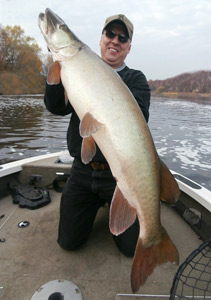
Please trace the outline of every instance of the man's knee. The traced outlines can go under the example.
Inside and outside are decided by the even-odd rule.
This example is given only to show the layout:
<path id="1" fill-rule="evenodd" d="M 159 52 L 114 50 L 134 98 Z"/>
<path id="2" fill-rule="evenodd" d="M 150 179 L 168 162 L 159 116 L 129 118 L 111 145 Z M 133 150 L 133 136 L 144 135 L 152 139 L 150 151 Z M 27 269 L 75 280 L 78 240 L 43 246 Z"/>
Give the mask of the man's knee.
<path id="1" fill-rule="evenodd" d="M 71 251 L 76 250 L 82 246 L 87 240 L 87 238 L 82 239 L 74 238 L 69 238 L 71 237 L 66 238 L 62 238 L 59 236 L 57 240 L 57 241 L 61 248 L 66 249 L 64 250 L 69 250 Z"/>

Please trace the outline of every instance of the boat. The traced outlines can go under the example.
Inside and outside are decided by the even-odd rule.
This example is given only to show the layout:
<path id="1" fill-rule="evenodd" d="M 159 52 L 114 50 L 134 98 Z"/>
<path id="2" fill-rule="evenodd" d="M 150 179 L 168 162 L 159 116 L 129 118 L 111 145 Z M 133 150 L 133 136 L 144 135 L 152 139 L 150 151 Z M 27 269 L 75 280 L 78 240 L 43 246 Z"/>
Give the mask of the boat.
<path id="1" fill-rule="evenodd" d="M 84 246 L 75 251 L 68 251 L 61 249 L 57 243 L 57 235 L 61 192 L 71 168 L 72 158 L 62 151 L 8 163 L 0 166 L 0 299 L 11 300 L 73 299 L 98 300 L 158 299 L 165 299 L 169 297 L 173 282 L 178 270 L 178 266 L 169 263 L 156 267 L 153 273 L 136 294 L 132 294 L 130 283 L 131 268 L 133 259 L 123 256 L 116 247 L 109 231 L 108 220 L 109 206 L 102 206 L 98 212 L 90 238 Z M 211 192 L 197 183 L 178 173 L 171 171 L 178 182 L 181 194 L 179 199 L 174 207 L 161 202 L 161 221 L 177 247 L 180 255 L 180 266 L 192 252 L 211 239 Z M 36 199 L 29 199 L 29 202 L 23 203 L 17 197 L 17 189 L 22 187 L 30 186 L 42 194 L 40 205 L 35 206 Z M 197 294 L 197 297 L 204 299 L 211 296 L 210 286 L 211 278 L 209 276 L 206 296 Z M 211 259 L 205 265 L 209 268 L 208 277 L 211 273 Z"/>

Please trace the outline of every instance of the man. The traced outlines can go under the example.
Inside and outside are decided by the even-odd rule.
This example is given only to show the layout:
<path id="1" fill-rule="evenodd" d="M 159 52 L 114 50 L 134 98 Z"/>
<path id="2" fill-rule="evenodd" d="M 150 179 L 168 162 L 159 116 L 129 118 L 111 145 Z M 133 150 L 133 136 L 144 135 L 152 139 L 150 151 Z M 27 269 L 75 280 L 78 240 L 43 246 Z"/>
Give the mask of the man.
<path id="1" fill-rule="evenodd" d="M 82 139 L 79 133 L 79 119 L 70 103 L 65 103 L 64 90 L 61 82 L 57 85 L 50 85 L 46 84 L 45 99 L 44 99 L 47 109 L 54 114 L 63 115 L 71 114 L 70 122 L 67 134 L 67 142 L 69 151 L 74 160 L 70 176 L 67 182 L 61 198 L 60 213 L 60 219 L 58 237 L 58 242 L 62 248 L 72 250 L 77 248 L 85 243 L 89 236 L 98 210 L 103 204 L 107 203 L 110 205 L 115 187 L 116 183 L 112 175 L 108 164 L 98 147 L 96 154 L 90 163 L 86 165 L 81 162 L 81 147 Z M 117 15 L 109 17 L 105 22 L 100 43 L 101 55 L 102 59 L 116 71 L 131 91 L 136 99 L 147 122 L 149 117 L 150 93 L 146 78 L 142 72 L 130 69 L 125 65 L 124 60 L 130 51 L 133 32 L 133 24 L 123 15 Z M 121 252 L 127 256 L 133 256 L 139 232 L 139 224 L 137 219 L 133 225 L 124 232 L 118 236 L 113 236 L 115 242 Z"/>

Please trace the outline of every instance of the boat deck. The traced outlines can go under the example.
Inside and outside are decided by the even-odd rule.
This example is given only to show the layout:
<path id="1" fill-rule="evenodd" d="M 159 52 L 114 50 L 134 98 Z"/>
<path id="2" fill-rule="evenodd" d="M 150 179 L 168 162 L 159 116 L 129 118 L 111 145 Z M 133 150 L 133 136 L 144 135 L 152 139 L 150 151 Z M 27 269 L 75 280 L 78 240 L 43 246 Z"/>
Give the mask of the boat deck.
<path id="1" fill-rule="evenodd" d="M 128 258 L 121 254 L 116 247 L 108 228 L 108 207 L 103 207 L 99 210 L 92 233 L 87 243 L 81 248 L 76 251 L 65 251 L 56 243 L 59 218 L 59 207 L 61 194 L 50 188 L 51 203 L 41 208 L 32 210 L 13 204 L 11 195 L 6 195 L 0 199 L 0 216 L 4 215 L 0 220 L 0 299 L 11 300 L 30 300 L 37 289 L 49 281 L 61 279 L 69 280 L 76 284 L 81 291 L 84 300 L 114 300 L 117 294 L 131 294 L 130 275 L 132 263 L 132 258 Z M 169 206 L 161 204 L 161 221 L 180 252 L 180 263 L 203 242 L 182 218 Z M 169 263 L 156 268 L 154 272 L 148 279 L 144 286 L 139 289 L 138 294 L 169 295 L 173 279 L 178 267 Z M 44 175 L 44 185 L 49 184 L 54 173 L 60 169 L 69 170 L 68 164 L 60 167 L 54 165 L 56 159 L 50 159 L 44 162 L 36 162 L 32 164 L 28 164 L 18 176 L 22 183 L 30 174 L 36 174 L 37 170 L 47 172 L 48 177 Z M 29 226 L 24 228 L 18 228 L 18 222 L 25 221 L 30 222 Z M 17 174 L 10 178 L 11 182 L 17 179 Z"/>

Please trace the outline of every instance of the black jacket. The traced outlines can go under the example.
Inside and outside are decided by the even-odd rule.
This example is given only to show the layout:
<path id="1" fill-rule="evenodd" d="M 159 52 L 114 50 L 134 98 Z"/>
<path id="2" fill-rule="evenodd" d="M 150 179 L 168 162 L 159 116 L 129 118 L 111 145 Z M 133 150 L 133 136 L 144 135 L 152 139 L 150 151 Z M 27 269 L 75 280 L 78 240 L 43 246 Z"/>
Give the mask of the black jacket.
<path id="1" fill-rule="evenodd" d="M 48 85 L 46 82 L 46 88 L 45 93 L 44 100 L 46 107 L 50 112 L 54 114 L 63 116 L 71 113 L 70 121 L 67 133 L 67 143 L 70 154 L 72 156 L 79 159 L 81 158 L 81 147 L 82 139 L 79 133 L 79 125 L 80 121 L 69 101 L 67 105 L 65 105 L 64 93 L 64 89 L 62 84 L 54 85 Z M 128 68 L 126 65 L 122 70 L 117 72 L 128 87 L 134 96 L 143 113 L 144 116 L 147 122 L 149 118 L 150 95 L 150 91 L 145 75 L 140 71 L 135 70 Z M 92 161 L 105 163 L 106 162 L 105 158 L 97 146 L 97 152 Z"/>

